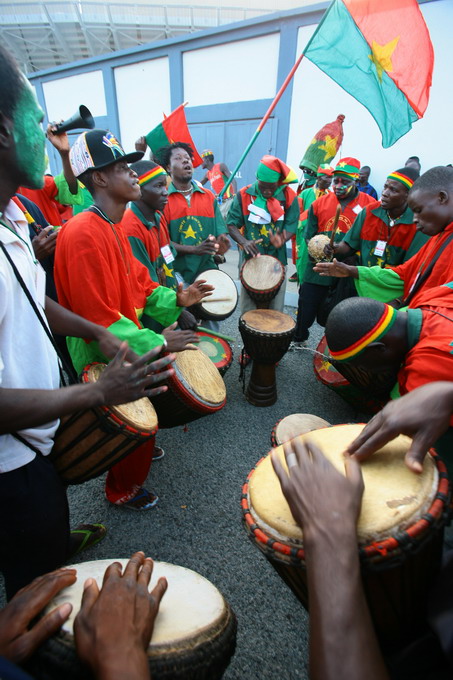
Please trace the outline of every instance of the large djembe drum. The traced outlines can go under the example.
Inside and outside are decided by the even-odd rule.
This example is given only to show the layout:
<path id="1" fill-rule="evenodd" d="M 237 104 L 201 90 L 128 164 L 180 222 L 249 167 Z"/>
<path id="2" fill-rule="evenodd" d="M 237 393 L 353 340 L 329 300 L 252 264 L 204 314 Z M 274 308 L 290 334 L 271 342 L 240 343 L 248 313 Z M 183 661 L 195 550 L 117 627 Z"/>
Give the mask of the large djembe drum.
<path id="1" fill-rule="evenodd" d="M 246 399 L 255 406 L 269 406 L 275 403 L 277 399 L 276 372 L 276 365 L 282 358 L 287 351 L 294 333 L 295 322 L 289 315 L 273 310 L 256 309 L 244 313 L 239 321 L 239 328 L 244 345 L 245 352 L 253 359 L 251 376 L 246 391 Z"/>
<path id="2" fill-rule="evenodd" d="M 269 255 L 261 255 L 258 257 L 254 257 L 245 261 L 241 268 L 240 275 L 240 279 L 244 288 L 255 303 L 258 309 L 268 309 L 271 301 L 278 293 L 285 279 L 285 266 L 276 258 Z"/>
<path id="3" fill-rule="evenodd" d="M 441 564 L 444 528 L 448 516 L 449 488 L 445 465 L 433 451 L 426 456 L 423 471 L 419 476 L 408 469 L 403 460 L 411 441 L 406 437 L 400 436 L 382 448 L 362 464 L 365 489 L 357 528 L 358 548 L 361 560 L 363 585 L 376 631 L 381 644 L 387 651 L 403 646 L 412 640 L 424 626 L 429 588 L 436 578 Z M 302 529 L 296 524 L 281 490 L 280 484 L 272 466 L 271 457 L 268 455 L 261 459 L 249 475 L 243 487 L 242 504 L 245 527 L 254 544 L 259 548 L 305 607 L 309 606 L 307 580 Z M 340 473 L 344 473 L 343 451 L 362 429 L 363 425 L 340 425 L 311 432 L 296 439 L 303 441 L 314 441 Z M 283 446 L 275 450 L 285 466 Z"/>

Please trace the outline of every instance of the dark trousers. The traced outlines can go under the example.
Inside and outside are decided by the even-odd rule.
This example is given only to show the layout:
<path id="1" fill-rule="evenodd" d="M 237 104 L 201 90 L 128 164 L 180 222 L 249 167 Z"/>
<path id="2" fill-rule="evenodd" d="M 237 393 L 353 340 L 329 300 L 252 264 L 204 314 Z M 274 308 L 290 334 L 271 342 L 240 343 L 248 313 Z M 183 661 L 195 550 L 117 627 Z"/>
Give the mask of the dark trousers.
<path id="1" fill-rule="evenodd" d="M 8 601 L 21 588 L 38 576 L 60 567 L 69 556 L 69 512 L 66 491 L 52 463 L 45 456 L 37 456 L 30 463 L 15 470 L 0 474 L 0 571 L 4 574 L 6 592 Z"/>
<path id="2" fill-rule="evenodd" d="M 298 309 L 297 319 L 294 337 L 294 341 L 302 342 L 308 339 L 309 335 L 309 330 L 316 318 L 319 308 L 324 301 L 329 290 L 329 286 L 308 283 L 304 282 L 299 288 Z"/>

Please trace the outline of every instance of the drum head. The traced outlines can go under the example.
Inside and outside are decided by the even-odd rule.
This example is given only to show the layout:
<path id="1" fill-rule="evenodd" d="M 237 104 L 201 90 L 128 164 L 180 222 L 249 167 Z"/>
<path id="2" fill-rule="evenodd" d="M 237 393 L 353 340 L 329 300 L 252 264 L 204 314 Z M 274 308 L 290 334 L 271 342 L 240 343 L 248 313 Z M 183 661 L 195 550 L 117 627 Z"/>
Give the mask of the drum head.
<path id="1" fill-rule="evenodd" d="M 256 309 L 245 312 L 241 318 L 249 328 L 264 333 L 271 334 L 275 333 L 276 335 L 288 332 L 294 329 L 295 325 L 295 321 L 287 314 L 275 310 L 261 309 Z"/>
<path id="2" fill-rule="evenodd" d="M 185 390 L 195 397 L 197 401 L 212 405 L 218 405 L 223 403 L 226 398 L 226 389 L 225 384 L 217 369 L 212 362 L 198 347 L 196 350 L 185 350 L 176 354 L 176 359 L 174 365 L 176 374 L 174 377 Z"/>
<path id="3" fill-rule="evenodd" d="M 214 287 L 212 295 L 202 300 L 199 304 L 202 309 L 209 314 L 220 319 L 224 319 L 231 315 L 235 311 L 238 300 L 238 295 L 236 286 L 232 278 L 225 272 L 220 270 L 212 269 L 204 272 L 197 277 L 194 281 L 203 280 Z"/>
<path id="4" fill-rule="evenodd" d="M 278 259 L 272 256 L 266 255 L 260 255 L 260 257 L 255 257 L 248 260 L 244 264 L 241 270 L 241 280 L 245 286 L 255 290 L 264 292 L 272 289 L 280 285 L 284 277 L 285 272 L 284 267 Z"/>
<path id="5" fill-rule="evenodd" d="M 276 446 L 280 445 L 290 440 L 299 435 L 307 433 L 314 430 L 320 429 L 331 426 L 327 421 L 315 415 L 303 413 L 298 413 L 287 416 L 278 422 L 275 427 L 275 438 Z"/>
<path id="6" fill-rule="evenodd" d="M 417 475 L 410 471 L 404 463 L 404 456 L 410 446 L 410 438 L 400 435 L 361 464 L 365 488 L 357 529 L 359 545 L 364 545 L 396 534 L 414 523 L 428 510 L 436 493 L 438 485 L 438 472 L 431 456 L 426 456 L 422 473 Z M 266 456 L 253 472 L 249 480 L 250 507 L 252 516 L 265 533 L 280 541 L 301 547 L 303 540 L 302 531 L 296 523 L 290 511 L 271 463 L 271 456 Z M 349 443 L 355 439 L 364 426 L 352 424 L 335 426 L 311 432 L 298 438 L 302 441 L 314 441 L 337 470 L 344 475 L 344 460 L 343 453 Z M 285 465 L 283 446 L 274 449 Z"/>
<path id="7" fill-rule="evenodd" d="M 199 342 L 197 346 L 211 360 L 218 370 L 221 370 L 229 366 L 232 360 L 233 353 L 229 343 L 221 338 L 215 337 L 205 332 L 197 332 L 199 338 Z"/>
<path id="8" fill-rule="evenodd" d="M 158 423 L 156 411 L 148 398 L 145 397 L 138 400 L 124 404 L 106 407 L 99 407 L 104 411 L 113 415 L 123 423 L 138 431 L 145 432 L 151 432 L 156 430 Z M 96 363 L 85 367 L 83 374 L 83 382 L 96 382 L 99 378 L 102 372 L 106 368 L 106 364 Z"/>

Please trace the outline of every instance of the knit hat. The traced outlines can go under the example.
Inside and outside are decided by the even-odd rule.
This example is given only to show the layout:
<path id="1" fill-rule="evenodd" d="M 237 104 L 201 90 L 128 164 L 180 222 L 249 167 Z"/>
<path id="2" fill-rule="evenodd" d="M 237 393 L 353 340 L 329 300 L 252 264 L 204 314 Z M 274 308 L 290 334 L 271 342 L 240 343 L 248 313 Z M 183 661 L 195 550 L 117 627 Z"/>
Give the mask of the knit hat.
<path id="1" fill-rule="evenodd" d="M 419 172 L 414 168 L 406 166 L 393 172 L 388 175 L 387 179 L 394 180 L 400 182 L 409 190 L 419 176 Z"/>
<path id="2" fill-rule="evenodd" d="M 201 157 L 204 158 L 208 156 L 214 156 L 214 154 L 212 150 L 206 149 L 208 150 L 204 150 L 201 154 Z"/>
<path id="3" fill-rule="evenodd" d="M 308 168 L 312 170 L 316 173 L 319 166 L 322 164 L 331 162 L 338 152 L 343 140 L 343 122 L 346 116 L 339 114 L 335 121 L 327 124 L 320 130 L 316 133 L 306 151 L 299 165 L 300 169 Z"/>
<path id="4" fill-rule="evenodd" d="M 359 160 L 355 158 L 351 157 L 343 157 L 338 163 L 335 168 L 333 172 L 334 175 L 345 175 L 353 179 L 358 179 L 361 165 Z"/>
<path id="5" fill-rule="evenodd" d="M 139 185 L 142 186 L 153 180 L 157 177 L 162 175 L 167 176 L 166 170 L 159 165 L 152 161 L 146 161 L 142 160 L 131 165 L 131 169 L 138 175 Z"/>
<path id="6" fill-rule="evenodd" d="M 70 151 L 70 163 L 75 176 L 78 177 L 90 169 L 101 169 L 122 160 L 128 163 L 132 163 L 141 159 L 144 155 L 142 151 L 137 151 L 126 154 L 120 143 L 110 131 L 102 129 L 94 129 L 82 133 L 76 140 Z"/>
<path id="7" fill-rule="evenodd" d="M 298 181 L 296 173 L 282 161 L 276 157 L 269 155 L 264 155 L 260 162 L 256 174 L 257 179 L 264 182 L 272 183 L 276 182 L 280 185 L 295 183 Z"/>

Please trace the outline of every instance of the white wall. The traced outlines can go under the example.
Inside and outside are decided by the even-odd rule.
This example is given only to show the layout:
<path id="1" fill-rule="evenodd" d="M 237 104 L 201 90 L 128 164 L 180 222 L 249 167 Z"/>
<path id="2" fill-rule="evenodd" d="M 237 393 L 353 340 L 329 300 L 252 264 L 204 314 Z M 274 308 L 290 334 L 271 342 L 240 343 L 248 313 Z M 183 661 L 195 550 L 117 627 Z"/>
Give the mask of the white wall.
<path id="1" fill-rule="evenodd" d="M 449 0 L 420 4 L 421 9 L 430 32 L 435 54 L 435 64 L 429 105 L 423 119 L 416 122 L 411 131 L 387 150 L 382 147 L 380 130 L 367 110 L 310 62 L 304 58 L 295 76 L 292 103 L 290 131 L 287 162 L 296 169 L 313 136 L 324 124 L 334 120 L 339 113 L 345 114 L 342 156 L 354 156 L 372 168 L 371 183 L 380 191 L 388 173 L 403 166 L 408 156 L 415 155 L 420 157 L 423 171 L 433 166 L 453 163 L 453 139 L 452 126 L 453 96 L 453 44 L 451 30 L 453 23 L 453 2 Z M 302 52 L 314 30 L 314 26 L 299 28 L 298 53 Z"/>
<path id="2" fill-rule="evenodd" d="M 276 33 L 260 37 L 185 52 L 183 57 L 184 77 L 184 98 L 188 101 L 190 106 L 199 106 L 271 98 L 275 96 L 276 91 L 280 35 Z"/>
<path id="3" fill-rule="evenodd" d="M 163 112 L 167 115 L 171 112 L 169 69 L 168 59 L 164 57 L 115 68 L 114 72 L 116 88 L 120 129 L 120 138 L 124 149 L 128 152 L 134 149 L 134 142 L 140 136 L 146 134 L 163 121 Z"/>
<path id="4" fill-rule="evenodd" d="M 106 116 L 107 112 L 102 71 L 99 70 L 59 79 L 43 83 L 43 87 L 48 117 L 50 121 L 65 119 L 73 115 L 81 104 L 87 106 L 93 116 Z"/>

